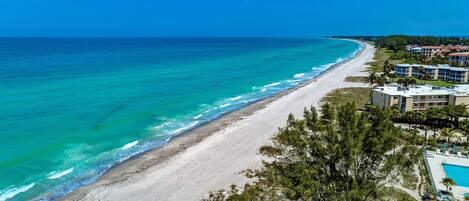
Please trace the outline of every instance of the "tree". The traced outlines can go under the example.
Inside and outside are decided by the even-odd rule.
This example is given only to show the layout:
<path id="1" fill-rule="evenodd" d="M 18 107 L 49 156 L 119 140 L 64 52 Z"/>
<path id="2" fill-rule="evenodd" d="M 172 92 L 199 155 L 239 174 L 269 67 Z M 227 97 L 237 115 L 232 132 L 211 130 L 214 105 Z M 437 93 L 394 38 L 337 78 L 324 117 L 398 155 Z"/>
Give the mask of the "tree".
<path id="1" fill-rule="evenodd" d="M 375 72 L 370 72 L 366 78 L 365 81 L 365 83 L 369 84 L 370 88 L 370 98 L 371 102 L 370 100 L 371 104 L 373 100 L 372 95 L 373 92 L 372 91 L 374 86 L 377 82 L 378 81 L 378 77 L 377 77 Z"/>
<path id="2" fill-rule="evenodd" d="M 393 78 L 392 77 L 391 71 L 392 72 L 394 68 L 393 64 L 392 64 L 387 60 L 386 59 L 383 65 L 383 72 L 382 74 L 385 79 L 384 79 L 386 82 L 387 83 L 389 78 Z"/>
<path id="3" fill-rule="evenodd" d="M 406 78 L 406 80 L 409 86 L 410 85 L 411 85 L 415 87 L 415 86 L 417 83 L 417 81 L 415 79 L 411 78 Z"/>
<path id="4" fill-rule="evenodd" d="M 419 75 L 419 79 L 422 79 L 424 76 L 425 72 L 425 68 L 423 66 L 419 66 L 418 69 Z"/>
<path id="5" fill-rule="evenodd" d="M 405 88 L 403 89 L 407 89 L 409 87 L 407 86 L 414 85 L 414 87 L 417 83 L 415 79 L 412 79 L 407 77 L 403 79 L 401 78 L 402 79 L 398 79 L 397 83 L 400 85 L 401 85 Z"/>
<path id="6" fill-rule="evenodd" d="M 464 143 L 469 144 L 469 120 L 465 120 L 460 123 L 462 124 L 459 124 L 459 127 L 461 131 L 462 131 L 466 138 L 466 142 Z"/>
<path id="7" fill-rule="evenodd" d="M 452 128 L 444 128 L 442 129 L 441 129 L 439 134 L 441 137 L 445 137 L 448 144 L 450 142 L 450 138 L 454 136 L 454 134 L 455 130 Z"/>
<path id="8" fill-rule="evenodd" d="M 455 186 L 456 184 L 452 179 L 448 177 L 444 177 L 443 179 L 442 177 L 441 183 L 445 186 L 447 191 L 451 191 L 452 190 L 452 186 Z"/>
<path id="9" fill-rule="evenodd" d="M 273 139 L 273 150 L 271 160 L 263 162 L 263 167 L 259 170 L 247 170 L 247 176 L 253 179 L 254 183 L 245 185 L 242 191 L 234 190 L 211 193 L 209 200 L 349 200 L 353 201 L 376 200 L 380 198 L 379 190 L 387 184 L 398 180 L 401 173 L 412 169 L 416 157 L 420 154 L 417 148 L 399 137 L 407 134 L 396 128 L 390 118 L 390 110 L 372 107 L 360 113 L 356 111 L 354 104 L 348 103 L 334 110 L 329 104 L 323 104 L 320 116 L 315 108 L 305 109 L 303 119 L 297 119 L 291 114 L 288 118 L 286 127 L 280 129 Z"/>
<path id="10" fill-rule="evenodd" d="M 411 124 L 421 124 L 425 122 L 427 118 L 425 112 L 421 111 L 408 111 L 404 113 L 404 118 L 407 123 L 408 123 L 409 127 L 410 130 L 411 128 Z"/>
<path id="11" fill-rule="evenodd" d="M 459 117 L 466 117 L 467 115 L 467 105 L 463 104 L 459 104 L 461 105 L 454 105 L 446 106 L 445 109 L 447 114 L 452 122 L 453 125 L 456 126 L 459 124 Z"/>

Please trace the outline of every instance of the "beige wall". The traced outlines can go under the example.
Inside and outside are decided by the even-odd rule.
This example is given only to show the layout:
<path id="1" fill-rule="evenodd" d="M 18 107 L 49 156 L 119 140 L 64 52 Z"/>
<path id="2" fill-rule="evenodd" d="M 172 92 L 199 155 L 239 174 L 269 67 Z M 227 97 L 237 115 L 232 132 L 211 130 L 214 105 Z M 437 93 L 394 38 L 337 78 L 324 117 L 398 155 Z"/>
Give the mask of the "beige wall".
<path id="1" fill-rule="evenodd" d="M 388 102 L 390 101 L 386 100 L 387 96 L 388 97 L 387 95 L 381 92 L 377 91 L 373 91 L 373 104 L 376 105 L 381 108 L 389 106 L 385 103 Z"/>
<path id="2" fill-rule="evenodd" d="M 451 95 L 449 99 L 449 105 L 458 105 L 462 104 L 469 105 L 469 96 L 457 96 Z"/>
<path id="3" fill-rule="evenodd" d="M 416 96 L 416 102 L 418 105 L 414 107 L 414 97 L 410 97 L 392 96 L 379 91 L 373 90 L 373 104 L 381 108 L 386 108 L 390 107 L 394 105 L 398 106 L 399 110 L 401 109 L 400 104 L 401 99 L 405 99 L 405 104 L 403 112 L 412 111 L 415 109 L 424 110 L 433 107 L 442 107 L 446 105 L 455 105 L 464 104 L 469 105 L 469 96 L 440 95 L 444 97 L 438 98 L 438 95 L 429 95 L 425 96 L 425 101 L 422 101 L 422 96 Z"/>

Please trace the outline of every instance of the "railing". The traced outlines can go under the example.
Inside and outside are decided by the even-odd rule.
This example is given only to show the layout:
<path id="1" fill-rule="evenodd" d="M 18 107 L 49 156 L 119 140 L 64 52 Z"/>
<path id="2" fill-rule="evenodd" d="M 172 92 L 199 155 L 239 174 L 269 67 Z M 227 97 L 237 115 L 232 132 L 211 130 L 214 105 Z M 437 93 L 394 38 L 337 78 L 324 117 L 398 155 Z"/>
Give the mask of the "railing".
<path id="1" fill-rule="evenodd" d="M 446 99 L 414 99 L 413 102 L 416 103 L 430 103 L 434 102 L 439 103 L 444 102 L 448 102 L 448 100 Z"/>

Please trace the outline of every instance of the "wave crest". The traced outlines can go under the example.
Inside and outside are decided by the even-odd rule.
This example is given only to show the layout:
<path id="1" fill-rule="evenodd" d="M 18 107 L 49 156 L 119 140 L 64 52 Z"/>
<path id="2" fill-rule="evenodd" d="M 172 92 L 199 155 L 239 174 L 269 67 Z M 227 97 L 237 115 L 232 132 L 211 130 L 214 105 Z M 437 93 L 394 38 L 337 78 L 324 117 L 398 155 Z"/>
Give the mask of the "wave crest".
<path id="1" fill-rule="evenodd" d="M 8 199 L 12 198 L 19 194 L 27 191 L 35 186 L 35 183 L 32 183 L 30 184 L 16 188 L 15 187 L 2 191 L 0 191 L 0 201 L 4 201 Z"/>
<path id="2" fill-rule="evenodd" d="M 137 140 L 134 141 L 124 145 L 121 149 L 128 149 L 138 144 L 139 141 Z"/>

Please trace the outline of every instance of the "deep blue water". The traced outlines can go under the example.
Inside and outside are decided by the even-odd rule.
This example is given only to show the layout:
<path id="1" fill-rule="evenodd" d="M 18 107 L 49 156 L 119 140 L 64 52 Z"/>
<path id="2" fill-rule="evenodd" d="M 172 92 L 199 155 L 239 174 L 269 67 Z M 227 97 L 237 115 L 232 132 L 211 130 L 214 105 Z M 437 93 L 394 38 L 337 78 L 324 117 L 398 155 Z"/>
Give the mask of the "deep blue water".
<path id="1" fill-rule="evenodd" d="M 335 63 L 348 58 L 360 48 L 355 42 L 330 39 L 221 38 L 41 38 L 1 38 L 0 46 L 0 199 L 23 200 L 39 196 L 45 199 L 53 199 L 95 179 L 113 165 L 131 156 L 167 142 L 171 137 L 260 99 L 290 88 L 317 75 Z"/>

